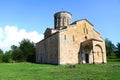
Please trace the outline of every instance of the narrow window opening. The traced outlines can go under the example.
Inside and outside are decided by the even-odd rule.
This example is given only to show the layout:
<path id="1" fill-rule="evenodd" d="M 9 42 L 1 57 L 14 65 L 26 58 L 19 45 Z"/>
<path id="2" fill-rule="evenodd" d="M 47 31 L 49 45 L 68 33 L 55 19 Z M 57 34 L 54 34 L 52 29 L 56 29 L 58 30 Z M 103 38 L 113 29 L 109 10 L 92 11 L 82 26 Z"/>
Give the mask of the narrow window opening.
<path id="1" fill-rule="evenodd" d="M 73 34 L 73 41 L 75 41 L 75 38 Z"/>
<path id="2" fill-rule="evenodd" d="M 66 35 L 64 35 L 64 40 L 66 40 Z"/>
<path id="3" fill-rule="evenodd" d="M 67 18 L 67 25 L 69 25 L 69 20 Z"/>
<path id="4" fill-rule="evenodd" d="M 62 19 L 63 23 L 63 27 L 64 25 L 64 18 Z"/>
<path id="5" fill-rule="evenodd" d="M 64 22 L 66 22 L 66 18 L 64 18 Z"/>
<path id="6" fill-rule="evenodd" d="M 88 29 L 86 27 L 86 34 L 88 34 Z"/>
<path id="7" fill-rule="evenodd" d="M 88 34 L 88 30 L 85 26 L 84 31 L 85 32 L 83 33 Z"/>

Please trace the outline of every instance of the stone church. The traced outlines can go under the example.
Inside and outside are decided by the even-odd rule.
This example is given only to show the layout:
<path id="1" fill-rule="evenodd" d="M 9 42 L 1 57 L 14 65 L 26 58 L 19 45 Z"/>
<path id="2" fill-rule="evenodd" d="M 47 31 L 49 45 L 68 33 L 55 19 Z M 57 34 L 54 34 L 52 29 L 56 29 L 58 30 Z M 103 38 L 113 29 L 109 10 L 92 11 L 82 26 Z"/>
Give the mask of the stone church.
<path id="1" fill-rule="evenodd" d="M 105 41 L 101 36 L 99 32 L 98 32 L 94 29 L 94 25 L 87 20 L 88 19 L 83 19 L 72 22 L 72 15 L 70 12 L 62 11 L 54 14 L 54 28 L 47 28 L 45 32 L 44 33 L 44 39 L 37 43 L 36 44 L 36 62 L 39 63 L 56 64 L 74 64 L 83 63 L 83 64 L 87 63 L 91 64 L 98 63 L 106 63 L 106 56 Z"/>

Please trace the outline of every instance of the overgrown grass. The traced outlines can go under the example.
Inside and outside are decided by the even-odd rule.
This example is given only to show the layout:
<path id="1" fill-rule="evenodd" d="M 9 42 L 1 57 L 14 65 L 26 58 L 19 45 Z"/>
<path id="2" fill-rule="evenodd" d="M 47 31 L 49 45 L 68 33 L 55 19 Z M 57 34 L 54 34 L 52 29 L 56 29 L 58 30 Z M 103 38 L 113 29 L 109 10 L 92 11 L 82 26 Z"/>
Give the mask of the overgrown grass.
<path id="1" fill-rule="evenodd" d="M 59 66 L 53 65 L 41 64 L 25 63 L 1 63 L 0 66 L 0 80 L 120 80 L 120 62 L 111 62 L 107 64 L 78 64 L 74 66 L 76 67 L 70 67 L 70 65 Z"/>

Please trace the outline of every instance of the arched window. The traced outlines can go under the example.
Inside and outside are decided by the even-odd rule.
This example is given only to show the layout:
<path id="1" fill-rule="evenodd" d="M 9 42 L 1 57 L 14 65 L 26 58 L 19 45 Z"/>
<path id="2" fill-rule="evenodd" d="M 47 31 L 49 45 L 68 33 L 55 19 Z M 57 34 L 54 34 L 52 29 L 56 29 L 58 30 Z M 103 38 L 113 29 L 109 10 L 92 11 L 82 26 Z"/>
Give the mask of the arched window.
<path id="1" fill-rule="evenodd" d="M 69 25 L 69 19 L 67 19 L 67 25 Z"/>
<path id="2" fill-rule="evenodd" d="M 73 41 L 75 41 L 75 38 L 73 34 Z"/>
<path id="3" fill-rule="evenodd" d="M 86 27 L 86 34 L 88 34 L 88 29 Z"/>
<path id="4" fill-rule="evenodd" d="M 64 24 L 64 18 L 62 18 L 62 26 L 66 26 Z"/>
<path id="5" fill-rule="evenodd" d="M 88 30 L 85 26 L 84 31 L 85 32 L 83 33 L 88 34 Z"/>
<path id="6" fill-rule="evenodd" d="M 64 35 L 64 40 L 66 40 L 66 35 Z"/>
<path id="7" fill-rule="evenodd" d="M 66 22 L 66 18 L 64 16 L 64 22 Z"/>

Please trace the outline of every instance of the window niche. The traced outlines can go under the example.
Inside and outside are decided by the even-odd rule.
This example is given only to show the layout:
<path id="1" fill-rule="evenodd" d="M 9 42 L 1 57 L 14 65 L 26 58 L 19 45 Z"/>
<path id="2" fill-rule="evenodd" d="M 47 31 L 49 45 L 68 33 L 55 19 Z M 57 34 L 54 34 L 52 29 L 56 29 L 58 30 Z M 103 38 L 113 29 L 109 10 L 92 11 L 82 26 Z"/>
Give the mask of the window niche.
<path id="1" fill-rule="evenodd" d="M 88 34 L 88 28 L 85 27 L 84 29 L 84 33 L 87 34 Z"/>
<path id="2" fill-rule="evenodd" d="M 88 34 L 88 28 L 86 27 L 86 23 L 83 25 L 85 26 L 84 29 L 84 33 L 87 34 Z"/>
<path id="3" fill-rule="evenodd" d="M 64 40 L 66 40 L 66 35 L 64 35 Z"/>
<path id="4" fill-rule="evenodd" d="M 73 37 L 73 41 L 75 41 L 75 38 L 73 34 L 72 39 Z"/>

